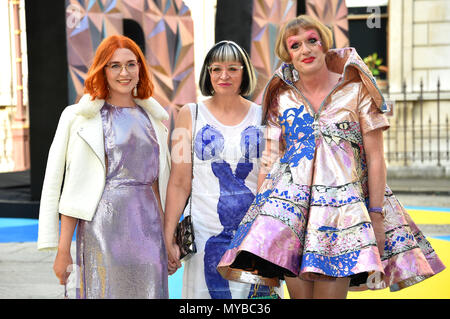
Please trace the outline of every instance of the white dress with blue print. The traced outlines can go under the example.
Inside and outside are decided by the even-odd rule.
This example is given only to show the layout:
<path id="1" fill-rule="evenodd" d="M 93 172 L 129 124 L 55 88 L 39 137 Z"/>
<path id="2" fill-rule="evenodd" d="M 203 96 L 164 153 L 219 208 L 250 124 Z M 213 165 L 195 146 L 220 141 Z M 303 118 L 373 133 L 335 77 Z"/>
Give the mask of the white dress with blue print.
<path id="1" fill-rule="evenodd" d="M 192 217 L 194 225 L 197 253 L 184 264 L 182 298 L 219 299 L 239 298 L 244 299 L 253 295 L 253 285 L 224 280 L 216 269 L 217 265 L 232 239 L 240 222 L 254 199 L 256 191 L 259 159 L 264 149 L 264 139 L 263 132 L 260 126 L 261 120 L 261 107 L 253 103 L 244 119 L 238 125 L 232 126 L 223 125 L 212 115 L 204 104 L 200 102 L 198 106 L 198 113 L 194 143 L 194 178 L 192 184 Z M 258 287 L 258 295 L 268 293 L 267 287 Z M 195 104 L 190 104 L 191 115 L 194 122 L 195 116 Z"/>

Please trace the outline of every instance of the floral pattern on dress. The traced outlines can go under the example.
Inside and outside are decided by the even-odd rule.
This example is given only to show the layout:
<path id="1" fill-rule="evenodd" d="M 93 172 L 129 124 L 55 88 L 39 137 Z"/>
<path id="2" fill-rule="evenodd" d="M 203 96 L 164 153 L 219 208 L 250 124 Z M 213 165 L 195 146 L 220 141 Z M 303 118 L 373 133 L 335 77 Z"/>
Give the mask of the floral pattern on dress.
<path id="1" fill-rule="evenodd" d="M 292 166 L 298 166 L 301 159 L 305 156 L 308 160 L 312 160 L 314 154 L 315 144 L 314 130 L 312 126 L 314 119 L 305 109 L 304 105 L 287 109 L 279 116 L 279 120 L 286 142 L 286 152 L 280 161 L 283 163 L 289 162 Z"/>
<path id="2" fill-rule="evenodd" d="M 339 50 L 330 50 L 327 54 L 327 66 L 335 72 L 341 72 L 341 80 L 323 102 L 318 113 L 312 111 L 308 102 L 293 84 L 292 66 L 284 65 L 273 74 L 286 84 L 277 96 L 278 122 L 282 132 L 281 139 L 286 143 L 285 152 L 279 160 L 274 163 L 270 172 L 259 189 L 254 201 L 239 226 L 235 238 L 222 258 L 218 268 L 222 275 L 237 278 L 241 269 L 246 271 L 246 280 L 271 283 L 274 278 L 282 279 L 286 276 L 298 276 L 305 280 L 328 280 L 332 277 L 351 276 L 350 287 L 377 289 L 388 287 L 393 291 L 407 287 L 432 276 L 445 268 L 433 249 L 386 184 L 383 207 L 385 211 L 384 222 L 386 239 L 383 253 L 380 255 L 369 213 L 368 169 L 362 136 L 371 130 L 389 128 L 389 123 L 383 113 L 384 100 L 362 60 L 352 48 Z M 382 277 L 382 285 L 371 285 L 366 278 L 373 275 Z M 273 270 L 267 275 L 266 269 Z"/>

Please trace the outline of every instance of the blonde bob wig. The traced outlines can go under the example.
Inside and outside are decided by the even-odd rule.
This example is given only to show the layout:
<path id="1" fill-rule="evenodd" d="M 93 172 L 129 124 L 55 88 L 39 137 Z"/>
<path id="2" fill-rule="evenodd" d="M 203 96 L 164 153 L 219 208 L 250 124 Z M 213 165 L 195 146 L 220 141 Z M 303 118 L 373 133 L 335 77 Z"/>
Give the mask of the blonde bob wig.
<path id="1" fill-rule="evenodd" d="M 277 37 L 275 48 L 275 53 L 283 62 L 287 63 L 291 63 L 291 58 L 288 51 L 286 44 L 286 39 L 290 36 L 298 34 L 300 28 L 307 30 L 314 29 L 318 32 L 321 39 L 323 51 L 325 53 L 332 48 L 333 44 L 333 38 L 331 30 L 321 22 L 310 16 L 306 15 L 301 15 L 286 22 L 280 30 Z"/>

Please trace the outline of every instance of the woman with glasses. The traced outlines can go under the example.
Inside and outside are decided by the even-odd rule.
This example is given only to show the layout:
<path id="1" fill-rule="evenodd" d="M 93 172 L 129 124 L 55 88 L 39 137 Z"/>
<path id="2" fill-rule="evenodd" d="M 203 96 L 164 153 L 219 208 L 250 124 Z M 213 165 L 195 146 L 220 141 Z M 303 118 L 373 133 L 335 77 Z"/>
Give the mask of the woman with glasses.
<path id="1" fill-rule="evenodd" d="M 97 50 L 85 82 L 85 94 L 78 103 L 67 107 L 62 114 L 49 153 L 40 207 L 38 249 L 58 249 L 53 268 L 61 284 L 65 284 L 68 276 L 68 267 L 73 263 L 70 251 L 72 237 L 76 226 L 76 262 L 80 277 L 77 286 L 77 298 L 168 298 L 168 275 L 167 256 L 163 235 L 163 210 L 170 167 L 170 158 L 167 145 L 168 132 L 162 121 L 168 119 L 168 113 L 152 98 L 153 86 L 150 73 L 141 50 L 131 39 L 117 34 L 103 40 Z M 58 218 L 61 213 L 61 229 L 59 237 Z"/>
<path id="2" fill-rule="evenodd" d="M 271 282 L 274 278 L 285 280 L 291 298 L 345 298 L 349 289 L 381 289 L 387 287 L 394 291 L 410 286 L 432 276 L 445 268 L 428 242 L 386 184 L 386 171 L 383 148 L 383 131 L 390 126 L 385 116 L 386 104 L 369 70 L 353 48 L 332 49 L 332 35 L 330 29 L 313 18 L 303 15 L 288 21 L 281 29 L 277 39 L 275 52 L 283 62 L 267 85 L 263 100 L 264 120 L 270 131 L 266 148 L 273 156 L 265 156 L 268 160 L 263 163 L 267 169 L 261 176 L 258 193 L 219 266 L 219 271 L 227 278 L 236 278 L 249 281 Z"/>
<path id="3" fill-rule="evenodd" d="M 174 267 L 180 267 L 179 249 L 174 240 L 174 232 L 181 213 L 189 211 L 189 203 L 185 210 L 185 204 L 192 189 L 191 206 L 191 214 L 194 227 L 197 252 L 188 260 L 184 262 L 184 270 L 182 298 L 247 298 L 253 295 L 252 285 L 226 281 L 217 271 L 216 267 L 232 238 L 240 221 L 253 200 L 256 189 L 258 168 L 257 161 L 260 157 L 263 149 L 263 134 L 260 128 L 261 120 L 261 107 L 244 98 L 252 93 L 256 83 L 255 74 L 247 53 L 233 41 L 223 41 L 214 45 L 207 54 L 200 75 L 199 86 L 203 95 L 210 97 L 202 102 L 188 104 L 180 109 L 172 136 L 172 168 L 167 193 L 165 220 L 165 237 L 168 248 L 169 262 Z M 255 295 L 268 294 L 268 287 L 260 287 Z M 191 163 L 191 142 L 193 146 L 193 163 Z"/>

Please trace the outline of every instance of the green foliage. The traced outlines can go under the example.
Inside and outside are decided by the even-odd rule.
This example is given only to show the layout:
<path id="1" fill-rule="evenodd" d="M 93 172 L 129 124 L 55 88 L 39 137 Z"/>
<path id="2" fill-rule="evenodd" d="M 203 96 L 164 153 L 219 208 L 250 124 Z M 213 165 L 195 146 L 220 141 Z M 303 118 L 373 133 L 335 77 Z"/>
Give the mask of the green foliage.
<path id="1" fill-rule="evenodd" d="M 387 67 L 383 65 L 382 64 L 383 60 L 382 58 L 378 58 L 378 54 L 376 52 L 364 58 L 363 60 L 370 70 L 374 76 L 378 76 L 382 71 L 383 73 L 387 72 Z"/>

